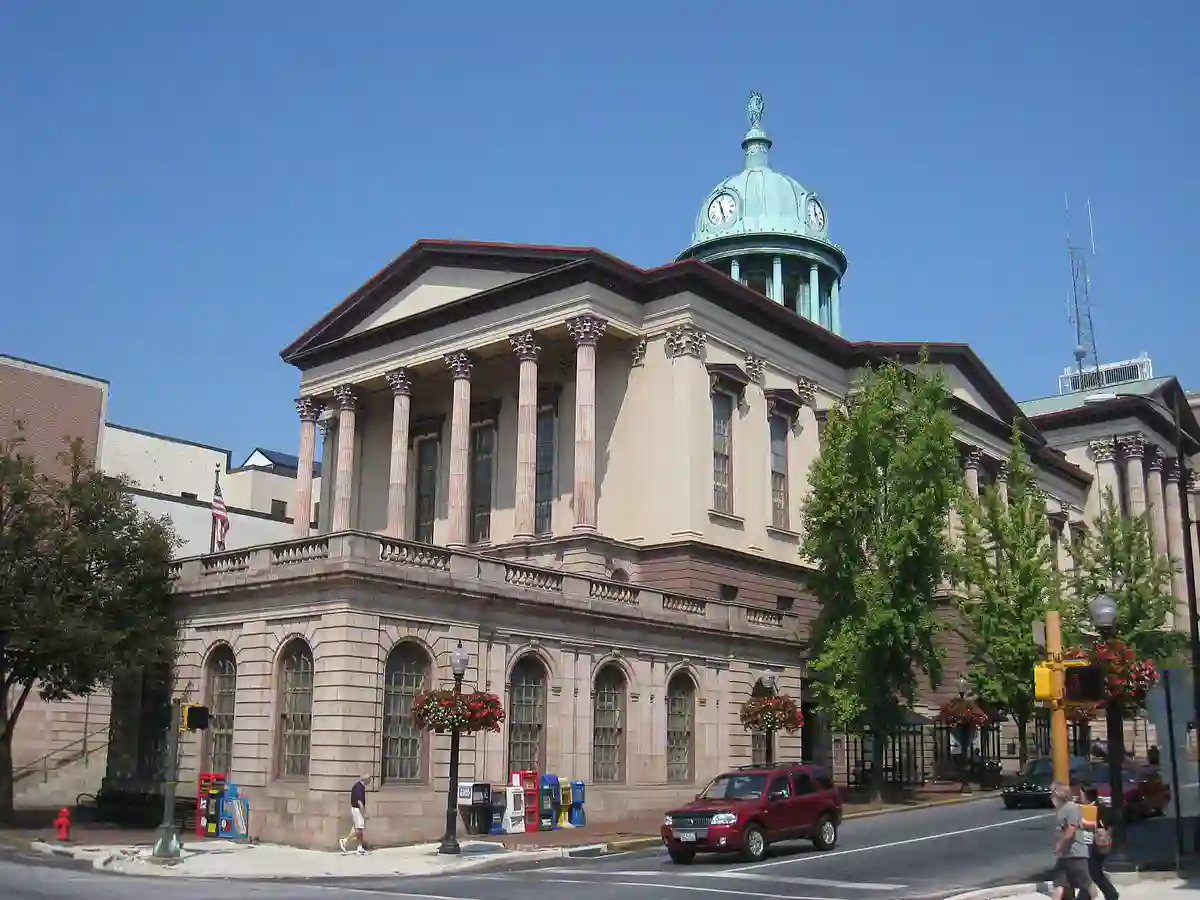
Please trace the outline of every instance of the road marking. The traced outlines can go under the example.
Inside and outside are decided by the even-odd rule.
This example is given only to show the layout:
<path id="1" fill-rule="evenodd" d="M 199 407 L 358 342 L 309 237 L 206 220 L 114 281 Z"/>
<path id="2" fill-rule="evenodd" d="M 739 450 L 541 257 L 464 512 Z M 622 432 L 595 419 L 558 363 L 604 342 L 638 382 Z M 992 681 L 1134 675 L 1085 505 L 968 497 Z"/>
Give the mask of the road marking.
<path id="1" fill-rule="evenodd" d="M 336 891 L 347 894 L 359 894 L 388 897 L 395 897 L 412 898 L 412 900 L 475 900 L 475 898 L 460 896 L 453 896 L 413 893 L 376 889 L 355 888 L 345 887 L 338 885 L 312 885 L 288 883 L 287 889 L 302 889 L 320 891 Z"/>
<path id="2" fill-rule="evenodd" d="M 697 885 L 680 885 L 657 882 L 604 881 L 610 885 L 649 888 L 660 890 L 670 890 L 699 892 L 709 894 L 718 894 L 760 897 L 769 900 L 829 900 L 828 897 L 785 895 L 758 892 L 751 890 L 729 890 Z M 594 879 L 562 879 L 541 879 L 545 883 L 594 885 L 598 882 Z M 464 898 L 453 898 L 453 900 L 464 900 Z"/>
<path id="3" fill-rule="evenodd" d="M 800 862 L 825 860 L 830 858 L 882 849 L 886 849 L 940 839 L 964 835 L 1051 817 L 1055 813 L 1045 813 L 979 826 L 864 847 L 798 856 L 758 863 L 726 870 L 728 872 L 751 872 L 759 869 Z"/>
<path id="4" fill-rule="evenodd" d="M 717 872 L 690 872 L 681 874 L 705 878 L 766 880 L 774 882 L 820 887 L 861 890 L 866 891 L 879 891 L 902 890 L 908 885 L 889 883 L 853 882 L 816 878 L 792 877 L 769 875 L 757 875 L 752 873 L 739 871 L 729 871 Z"/>

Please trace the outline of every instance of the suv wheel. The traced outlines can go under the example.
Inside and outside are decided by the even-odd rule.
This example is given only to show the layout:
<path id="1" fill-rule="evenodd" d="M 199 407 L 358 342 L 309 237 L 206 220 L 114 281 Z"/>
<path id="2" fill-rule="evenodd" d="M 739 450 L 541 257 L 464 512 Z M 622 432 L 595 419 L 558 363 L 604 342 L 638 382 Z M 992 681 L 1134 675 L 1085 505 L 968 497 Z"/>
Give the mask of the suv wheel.
<path id="1" fill-rule="evenodd" d="M 687 864 L 693 861 L 695 854 L 695 850 L 685 849 L 669 849 L 669 855 L 671 860 L 677 864 Z"/>
<path id="2" fill-rule="evenodd" d="M 746 827 L 743 836 L 742 858 L 748 862 L 759 862 L 766 856 L 767 842 L 764 833 L 760 826 L 752 824 Z"/>
<path id="3" fill-rule="evenodd" d="M 818 821 L 813 840 L 814 846 L 819 850 L 826 851 L 831 850 L 836 846 L 838 838 L 838 829 L 832 818 L 826 815 Z"/>

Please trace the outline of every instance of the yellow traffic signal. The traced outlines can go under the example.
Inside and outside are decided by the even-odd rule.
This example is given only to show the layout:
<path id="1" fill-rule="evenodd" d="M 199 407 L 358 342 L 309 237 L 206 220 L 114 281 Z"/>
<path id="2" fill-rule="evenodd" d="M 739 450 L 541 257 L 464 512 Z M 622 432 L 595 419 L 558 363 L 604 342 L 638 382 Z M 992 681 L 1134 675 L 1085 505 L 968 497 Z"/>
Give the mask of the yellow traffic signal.
<path id="1" fill-rule="evenodd" d="M 1039 701 L 1052 701 L 1054 698 L 1052 674 L 1051 667 L 1047 664 L 1037 664 L 1034 668 L 1035 699 Z"/>
<path id="2" fill-rule="evenodd" d="M 179 729 L 182 732 L 186 731 L 205 730 L 209 727 L 209 710 L 206 706 L 198 704 L 185 704 L 182 710 L 183 714 Z"/>

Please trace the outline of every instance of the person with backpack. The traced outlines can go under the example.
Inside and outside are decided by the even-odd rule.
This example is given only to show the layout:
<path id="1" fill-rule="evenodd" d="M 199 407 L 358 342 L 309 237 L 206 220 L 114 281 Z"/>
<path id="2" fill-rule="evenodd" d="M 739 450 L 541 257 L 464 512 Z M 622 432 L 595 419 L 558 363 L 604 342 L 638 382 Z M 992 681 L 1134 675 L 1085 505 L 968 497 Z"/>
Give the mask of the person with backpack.
<path id="1" fill-rule="evenodd" d="M 1092 834 L 1088 864 L 1088 871 L 1092 881 L 1106 900 L 1118 900 L 1119 894 L 1109 878 L 1104 868 L 1109 853 L 1112 847 L 1111 807 L 1099 804 L 1098 790 L 1091 784 L 1083 788 L 1083 799 L 1086 804 L 1085 820 L 1092 818 L 1091 811 L 1095 810 L 1094 819 L 1090 822 Z M 1077 900 L 1087 900 L 1088 894 L 1077 894 Z"/>

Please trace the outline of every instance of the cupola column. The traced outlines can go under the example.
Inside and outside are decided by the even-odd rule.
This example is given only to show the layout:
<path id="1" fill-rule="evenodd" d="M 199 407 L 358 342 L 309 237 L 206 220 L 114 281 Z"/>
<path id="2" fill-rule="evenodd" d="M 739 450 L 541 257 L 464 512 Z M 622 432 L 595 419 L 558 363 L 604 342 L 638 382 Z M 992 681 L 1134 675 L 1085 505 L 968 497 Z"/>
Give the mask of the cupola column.
<path id="1" fill-rule="evenodd" d="M 783 265 L 781 257 L 775 256 L 773 260 L 772 293 L 771 299 L 782 306 L 785 302 L 783 287 Z"/>
<path id="2" fill-rule="evenodd" d="M 392 421 L 386 535 L 400 539 L 408 538 L 406 532 L 408 524 L 407 507 L 409 456 L 409 444 L 412 380 L 407 369 L 401 368 L 388 373 L 385 378 L 393 393 L 393 416 Z"/>
<path id="3" fill-rule="evenodd" d="M 336 477 L 331 531 L 336 532 L 350 529 L 353 492 L 357 396 L 353 386 L 343 384 L 333 391 L 338 410 L 338 431 Z"/>
<path id="4" fill-rule="evenodd" d="M 450 442 L 448 506 L 449 530 L 448 547 L 461 548 L 467 545 L 469 481 L 471 378 L 474 362 L 473 357 L 466 350 L 448 354 L 444 358 L 453 376 L 453 385 Z"/>
<path id="5" fill-rule="evenodd" d="M 574 532 L 594 532 L 596 528 L 596 359 L 597 345 L 607 326 L 607 322 L 592 315 L 584 315 L 567 320 L 566 326 L 577 347 L 573 500 L 575 519 Z"/>
<path id="6" fill-rule="evenodd" d="M 841 334 L 840 311 L 839 291 L 840 279 L 834 278 L 831 285 L 830 297 L 831 317 L 831 326 L 830 330 L 839 335 Z"/>
<path id="7" fill-rule="evenodd" d="M 298 538 L 305 538 L 309 536 L 312 507 L 312 490 L 316 437 L 316 424 L 323 410 L 322 404 L 313 397 L 303 397 L 295 401 L 301 424 L 298 463 L 295 496 L 293 507 L 293 535 Z"/>
<path id="8" fill-rule="evenodd" d="M 817 263 L 811 263 L 809 277 L 809 287 L 807 307 L 805 317 L 822 325 L 820 318 L 820 286 L 819 267 Z"/>
<path id="9" fill-rule="evenodd" d="M 730 276 L 732 280 L 740 282 L 741 281 L 740 266 L 740 260 L 736 257 L 731 260 L 730 267 Z"/>
<path id="10" fill-rule="evenodd" d="M 515 502 L 514 538 L 518 540 L 530 540 L 535 534 L 536 454 L 538 407 L 538 361 L 540 349 L 532 329 L 510 336 L 509 341 L 519 360 L 518 415 L 517 424 Z"/>

